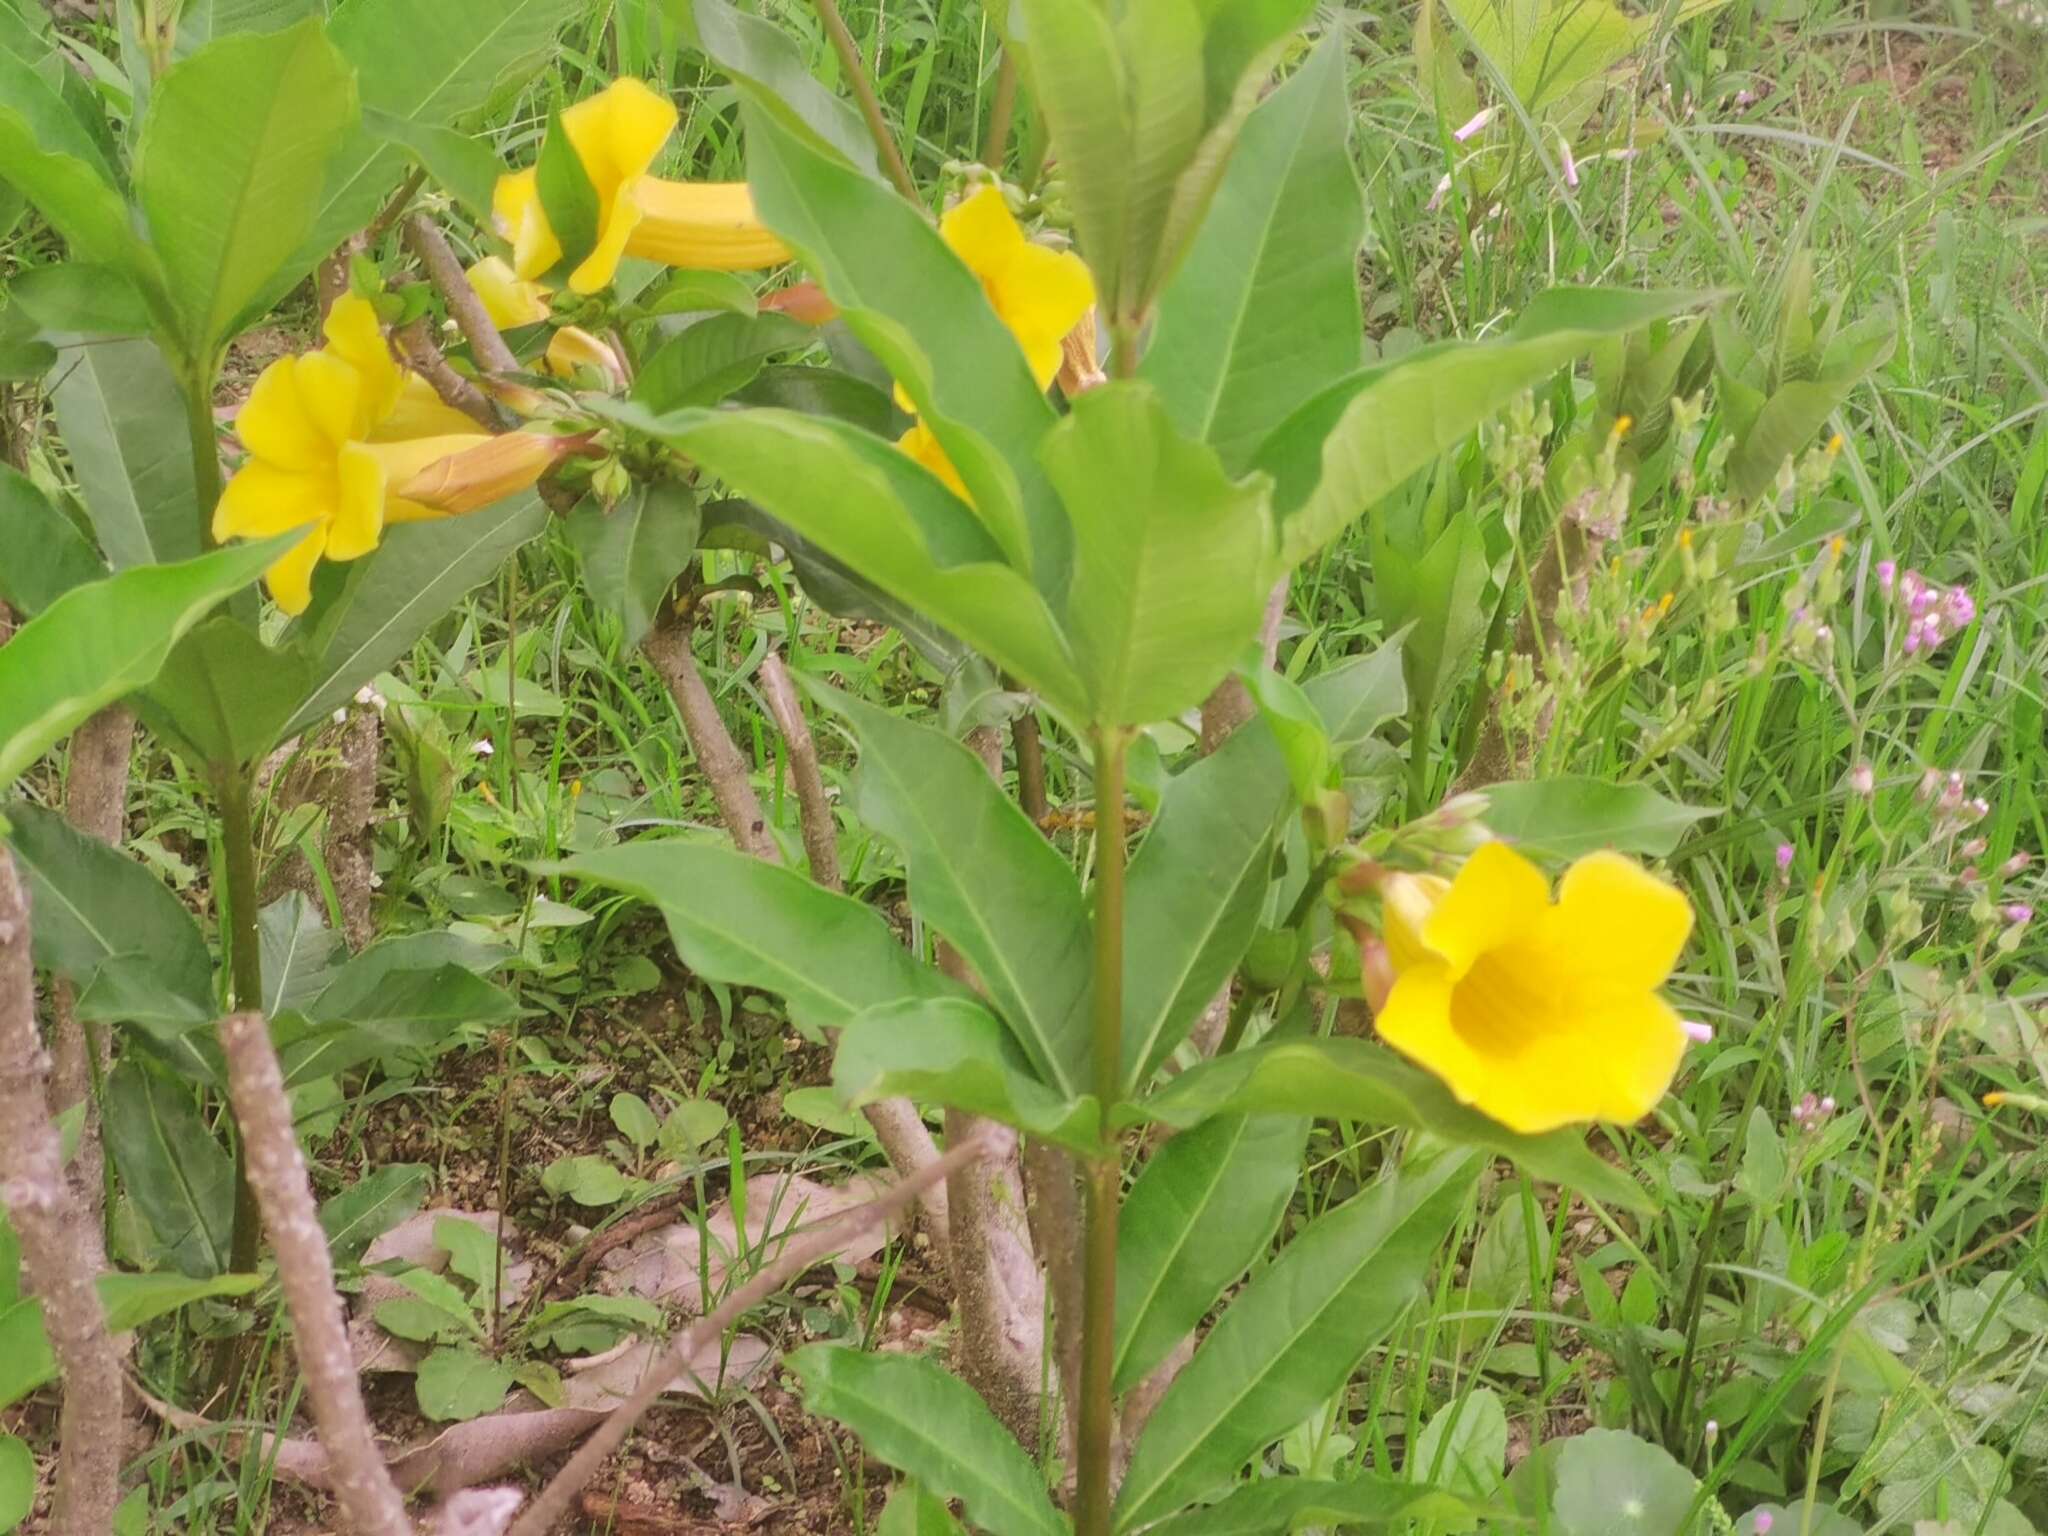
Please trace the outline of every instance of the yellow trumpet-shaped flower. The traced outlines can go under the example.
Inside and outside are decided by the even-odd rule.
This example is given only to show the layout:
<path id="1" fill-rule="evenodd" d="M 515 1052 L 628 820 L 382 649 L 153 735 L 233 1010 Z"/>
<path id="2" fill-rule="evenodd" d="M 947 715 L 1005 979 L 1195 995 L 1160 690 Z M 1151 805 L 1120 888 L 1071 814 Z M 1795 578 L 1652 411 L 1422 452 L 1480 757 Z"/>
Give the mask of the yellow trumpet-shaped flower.
<path id="1" fill-rule="evenodd" d="M 776 265 L 789 259 L 788 248 L 761 226 L 745 183 L 676 183 L 646 174 L 678 121 L 674 104 L 637 79 L 622 79 L 561 114 L 561 125 L 597 197 L 598 221 L 596 244 L 570 274 L 568 287 L 579 294 L 594 293 L 612 282 L 622 256 L 632 255 L 680 267 L 733 270 Z M 493 192 L 493 215 L 501 234 L 513 244 L 513 268 L 519 279 L 536 279 L 561 261 L 564 251 L 541 203 L 536 169 L 502 175 Z"/>
<path id="2" fill-rule="evenodd" d="M 553 315 L 544 284 L 519 278 L 507 263 L 494 255 L 471 265 L 466 274 L 493 324 L 505 331 L 548 321 Z M 617 388 L 625 383 L 625 371 L 613 347 L 592 333 L 577 326 L 565 326 L 554 332 L 543 356 L 542 370 L 561 378 L 574 378 L 579 367 L 594 369 Z"/>
<path id="3" fill-rule="evenodd" d="M 386 524 L 450 515 L 532 484 L 560 452 L 546 439 L 532 438 L 547 454 L 535 464 L 533 450 L 511 449 L 435 399 L 430 389 L 391 359 L 368 301 L 350 294 L 337 301 L 326 325 L 327 345 L 318 351 L 276 360 L 262 372 L 236 419 L 236 430 L 250 457 L 228 482 L 213 514 L 214 539 L 267 537 L 303 528 L 306 534 L 267 570 L 265 582 L 281 609 L 297 615 L 309 605 L 311 576 L 320 559 L 352 560 L 376 548 Z M 465 473 L 458 467 L 481 454 L 491 460 L 481 473 Z M 476 483 L 491 491 L 478 501 Z"/>
<path id="4" fill-rule="evenodd" d="M 957 470 L 936 438 L 921 421 L 916 421 L 897 441 L 898 448 L 934 474 L 957 496 L 971 504 L 972 500 Z"/>
<path id="5" fill-rule="evenodd" d="M 1687 1041 L 1680 1019 L 1658 994 L 1691 931 L 1692 907 L 1679 890 L 1626 857 L 1604 851 L 1580 859 L 1567 870 L 1554 901 L 1542 872 L 1505 843 L 1482 844 L 1452 880 L 1398 873 L 1386 881 L 1384 937 L 1396 980 L 1376 1023 L 1386 1042 L 1440 1077 L 1459 1099 L 1518 1132 L 1535 1133 L 1582 1121 L 1632 1122 L 1646 1115 L 1670 1085 Z"/>
<path id="6" fill-rule="evenodd" d="M 1048 388 L 1061 367 L 1063 340 L 1093 307 L 1095 296 L 1091 273 L 1079 256 L 1069 251 L 1056 251 L 1031 243 L 1013 218 L 998 186 L 984 185 L 947 212 L 940 221 L 941 237 L 979 280 L 995 312 L 1017 340 L 1041 389 Z"/>

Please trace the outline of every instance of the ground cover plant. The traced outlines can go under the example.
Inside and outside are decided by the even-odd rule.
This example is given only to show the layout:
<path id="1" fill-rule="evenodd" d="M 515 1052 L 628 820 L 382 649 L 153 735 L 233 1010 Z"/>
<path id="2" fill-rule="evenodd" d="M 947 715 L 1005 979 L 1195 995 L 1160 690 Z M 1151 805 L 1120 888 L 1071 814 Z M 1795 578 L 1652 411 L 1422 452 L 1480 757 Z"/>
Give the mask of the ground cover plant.
<path id="1" fill-rule="evenodd" d="M 1299 0 L 1021 0 L 1007 7 L 657 0 L 0 0 L 0 1530 L 1107 1532 L 2012 1533 L 2048 1528 L 2048 993 L 2039 928 L 2048 449 L 2042 202 L 2048 34 L 2037 8 L 1781 3 L 1318 6 Z"/>

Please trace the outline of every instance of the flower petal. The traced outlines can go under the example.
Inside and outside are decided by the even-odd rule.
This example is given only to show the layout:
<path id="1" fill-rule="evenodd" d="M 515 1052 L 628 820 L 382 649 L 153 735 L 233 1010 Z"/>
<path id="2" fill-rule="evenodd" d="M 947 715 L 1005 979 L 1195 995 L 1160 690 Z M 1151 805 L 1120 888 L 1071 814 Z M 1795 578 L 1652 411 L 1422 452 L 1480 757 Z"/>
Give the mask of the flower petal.
<path id="1" fill-rule="evenodd" d="M 533 279 L 552 269 L 562 258 L 562 249 L 549 224 L 538 194 L 537 170 L 530 168 L 499 177 L 493 192 L 493 223 L 513 248 L 513 270 L 519 279 Z"/>
<path id="2" fill-rule="evenodd" d="M 293 380 L 303 410 L 329 444 L 328 461 L 348 441 L 366 435 L 365 407 L 366 381 L 360 371 L 341 358 L 325 351 L 303 354 L 294 360 Z"/>
<path id="3" fill-rule="evenodd" d="M 1389 959 L 1397 973 L 1433 958 L 1422 940 L 1422 932 L 1430 915 L 1450 888 L 1450 882 L 1438 876 L 1397 871 L 1387 877 L 1382 888 L 1382 934 L 1387 946 Z"/>
<path id="4" fill-rule="evenodd" d="M 562 111 L 561 123 L 603 205 L 611 203 L 626 182 L 647 172 L 678 121 L 678 112 L 673 102 L 636 78 L 619 78 L 600 93 Z"/>
<path id="5" fill-rule="evenodd" d="M 1077 254 L 1027 244 L 1016 250 L 1005 264 L 987 280 L 997 312 L 1022 345 L 1041 388 L 1048 387 L 1059 366 L 1061 343 L 1095 303 L 1092 275 Z"/>
<path id="6" fill-rule="evenodd" d="M 297 357 L 282 357 L 263 368 L 235 419 L 235 433 L 254 458 L 283 470 L 308 471 L 327 468 L 332 462 L 334 446 L 307 410 L 299 392 L 296 376 Z"/>
<path id="7" fill-rule="evenodd" d="M 510 265 L 500 257 L 488 256 L 470 266 L 466 273 L 469 283 L 479 296 L 490 319 L 501 330 L 542 323 L 550 317 L 551 309 L 541 284 L 520 279 Z"/>
<path id="8" fill-rule="evenodd" d="M 632 184 L 632 195 L 642 215 L 627 239 L 626 253 L 672 266 L 706 270 L 741 270 L 778 266 L 792 259 L 788 247 L 762 225 L 746 183 L 680 182 L 642 176 Z"/>
<path id="9" fill-rule="evenodd" d="M 265 538 L 311 523 L 324 522 L 335 510 L 337 491 L 331 468 L 307 474 L 285 470 L 259 460 L 249 461 L 229 479 L 214 510 L 212 532 L 217 543 L 233 538 Z"/>
<path id="10" fill-rule="evenodd" d="M 406 371 L 394 409 L 369 436 L 372 443 L 399 442 L 419 438 L 474 432 L 478 424 L 469 416 L 442 401 L 431 385 L 420 375 Z"/>
<path id="11" fill-rule="evenodd" d="M 1481 845 L 1467 861 L 1420 930 L 1425 948 L 1445 961 L 1454 977 L 1462 977 L 1480 956 L 1490 950 L 1532 944 L 1540 934 L 1550 903 L 1547 883 L 1537 867 L 1503 841 L 1491 841 Z"/>
<path id="12" fill-rule="evenodd" d="M 281 610 L 293 616 L 303 613 L 310 603 L 310 580 L 326 544 L 326 532 L 323 524 L 315 528 L 269 567 L 265 574 L 265 584 Z"/>
<path id="13" fill-rule="evenodd" d="M 1669 1087 L 1684 1053 L 1685 1038 L 1679 1016 L 1657 996 L 1644 995 L 1571 1020 L 1566 1029 L 1536 1038 L 1519 1057 L 1504 1059 L 1482 1095 L 1471 1100 L 1479 1109 L 1513 1129 L 1532 1134 L 1586 1122 L 1634 1123 L 1650 1113 Z"/>
<path id="14" fill-rule="evenodd" d="M 597 243 L 569 277 L 568 287 L 577 294 L 591 294 L 600 291 L 614 280 L 629 239 L 642 219 L 641 210 L 633 195 L 634 182 L 627 182 L 614 193 L 601 221 Z"/>
<path id="15" fill-rule="evenodd" d="M 388 479 L 376 448 L 352 443 L 343 449 L 338 464 L 339 497 L 336 512 L 330 524 L 326 558 L 338 561 L 353 560 L 375 549 L 381 536 Z"/>
<path id="16" fill-rule="evenodd" d="M 328 352 L 353 366 L 362 377 L 363 389 L 358 408 L 361 414 L 352 437 L 360 437 L 390 413 L 402 387 L 403 371 L 393 356 L 371 302 L 360 296 L 349 292 L 336 299 L 323 326 Z"/>
<path id="17" fill-rule="evenodd" d="M 1621 854 L 1603 851 L 1583 857 L 1572 865 L 1560 884 L 1557 908 L 1549 917 L 1552 950 L 1562 954 L 1571 998 L 1579 1002 L 1651 992 L 1668 978 L 1692 930 L 1693 914 L 1689 901 L 1677 887 Z"/>
<path id="18" fill-rule="evenodd" d="M 972 501 L 957 470 L 936 437 L 922 422 L 918 420 L 897 441 L 898 448 L 933 474 L 957 496 L 971 505 Z"/>
<path id="19" fill-rule="evenodd" d="M 556 332 L 550 341 L 544 356 L 544 371 L 559 377 L 573 379 L 579 367 L 591 369 L 615 389 L 624 383 L 624 371 L 616 354 L 606 342 L 580 327 L 566 326 Z"/>
<path id="20" fill-rule="evenodd" d="M 985 284 L 1004 268 L 1026 241 L 1024 235 L 1011 214 L 999 188 L 986 183 L 943 215 L 939 227 L 943 240 Z"/>

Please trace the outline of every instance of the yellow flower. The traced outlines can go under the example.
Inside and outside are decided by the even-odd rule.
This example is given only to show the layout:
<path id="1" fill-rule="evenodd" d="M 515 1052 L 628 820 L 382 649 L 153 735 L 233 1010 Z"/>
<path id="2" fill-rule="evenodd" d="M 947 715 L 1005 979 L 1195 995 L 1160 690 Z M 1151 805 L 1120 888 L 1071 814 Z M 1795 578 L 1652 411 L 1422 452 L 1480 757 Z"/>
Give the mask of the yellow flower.
<path id="1" fill-rule="evenodd" d="M 1535 1133 L 1586 1120 L 1632 1122 L 1646 1115 L 1670 1085 L 1687 1040 L 1679 1017 L 1658 995 L 1692 928 L 1691 904 L 1675 887 L 1619 854 L 1599 852 L 1577 860 L 1564 877 L 1554 903 L 1542 872 L 1503 842 L 1482 844 L 1450 883 L 1432 876 L 1394 875 L 1385 884 L 1385 939 L 1396 980 L 1376 1025 L 1387 1042 L 1443 1079 L 1458 1099 L 1517 1131 Z"/>
<path id="2" fill-rule="evenodd" d="M 553 313 L 544 284 L 521 279 L 505 261 L 493 255 L 476 262 L 465 275 L 483 303 L 488 317 L 502 331 L 548 322 Z M 625 383 L 625 372 L 611 345 L 581 327 L 563 326 L 552 335 L 543 358 L 543 371 L 564 379 L 574 378 L 579 367 L 592 368 L 618 388 Z"/>
<path id="3" fill-rule="evenodd" d="M 1016 338 L 1041 389 L 1048 388 L 1062 363 L 1062 342 L 1095 304 L 1092 278 L 1086 264 L 1073 251 L 1057 252 L 1029 242 L 1011 215 L 999 188 L 991 184 L 983 186 L 948 211 L 939 222 L 942 238 L 980 282 L 998 317 Z"/>
<path id="4" fill-rule="evenodd" d="M 972 504 L 972 499 L 955 467 L 936 438 L 921 421 L 916 421 L 897 441 L 898 448 L 938 477 L 955 495 Z"/>
<path id="5" fill-rule="evenodd" d="M 385 524 L 447 515 L 462 508 L 450 504 L 448 459 L 486 449 L 503 458 L 498 440 L 432 397 L 432 391 L 392 359 L 367 300 L 350 294 L 337 301 L 325 326 L 327 345 L 316 352 L 278 359 L 263 370 L 236 419 L 236 430 L 250 457 L 228 482 L 213 514 L 214 539 L 261 538 L 303 528 L 308 532 L 266 571 L 266 584 L 282 609 L 296 615 L 309 605 L 311 575 L 320 558 L 350 561 L 376 548 Z M 488 480 L 497 497 L 518 488 L 496 463 Z M 518 469 L 530 485 L 547 466 Z"/>
<path id="6" fill-rule="evenodd" d="M 639 80 L 623 79 L 561 113 L 561 125 L 597 196 L 598 224 L 596 244 L 569 276 L 568 287 L 580 294 L 594 293 L 612 282 L 622 256 L 633 255 L 679 267 L 730 270 L 777 265 L 789 259 L 788 249 L 761 226 L 745 183 L 676 183 L 646 174 L 678 121 L 674 104 Z M 553 268 L 565 254 L 540 202 L 536 169 L 501 176 L 494 189 L 493 214 L 500 233 L 513 244 L 513 269 L 519 279 L 532 280 Z"/>

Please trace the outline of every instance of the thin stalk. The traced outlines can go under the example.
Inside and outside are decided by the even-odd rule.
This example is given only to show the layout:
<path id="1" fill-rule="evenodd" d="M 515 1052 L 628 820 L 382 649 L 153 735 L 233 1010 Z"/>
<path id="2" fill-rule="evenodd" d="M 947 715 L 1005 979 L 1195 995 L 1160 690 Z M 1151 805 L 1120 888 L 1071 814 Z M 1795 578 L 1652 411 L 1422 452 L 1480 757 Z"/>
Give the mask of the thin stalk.
<path id="1" fill-rule="evenodd" d="M 1076 1525 L 1077 1536 L 1107 1536 L 1111 1529 L 1111 1489 L 1114 1431 L 1113 1377 L 1116 1258 L 1121 1172 L 1119 1149 L 1112 1140 L 1090 1162 L 1085 1173 L 1086 1217 Z M 1094 999 L 1093 1086 L 1105 1115 L 1120 1095 L 1125 876 L 1125 845 L 1123 815 L 1126 733 L 1113 728 L 1099 731 L 1094 746 L 1097 852 L 1094 928 Z"/>
<path id="2" fill-rule="evenodd" d="M 251 776 L 247 769 L 238 765 L 220 770 L 216 781 L 227 882 L 227 910 L 222 915 L 222 928 L 228 951 L 233 1010 L 261 1013 L 263 1003 L 254 830 L 251 808 Z M 237 1135 L 237 1189 L 232 1231 L 230 1269 L 236 1273 L 252 1273 L 256 1266 L 261 1214 L 247 1176 L 247 1137 Z"/>
<path id="3" fill-rule="evenodd" d="M 1013 119 L 1018 80 L 1018 69 L 1014 53 L 1005 45 L 1002 53 L 992 99 L 986 137 L 981 155 L 981 163 L 1000 173 L 1007 155 Z"/>
<path id="4" fill-rule="evenodd" d="M 815 0 L 815 5 L 877 150 L 884 170 L 895 187 L 913 203 L 920 201 L 916 187 L 889 126 L 868 71 L 835 0 Z"/>
<path id="5" fill-rule="evenodd" d="M 213 514 L 223 489 L 218 440 L 212 410 L 212 384 L 210 376 L 196 372 L 184 381 L 183 391 L 187 407 L 187 423 L 193 467 L 201 548 L 207 550 L 216 547 L 212 532 Z"/>

